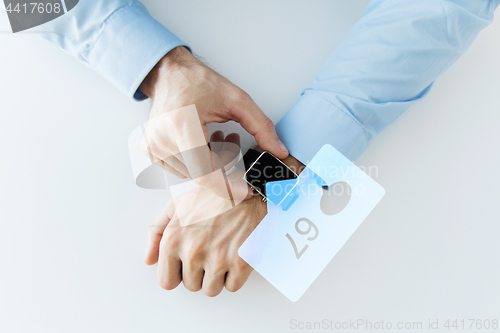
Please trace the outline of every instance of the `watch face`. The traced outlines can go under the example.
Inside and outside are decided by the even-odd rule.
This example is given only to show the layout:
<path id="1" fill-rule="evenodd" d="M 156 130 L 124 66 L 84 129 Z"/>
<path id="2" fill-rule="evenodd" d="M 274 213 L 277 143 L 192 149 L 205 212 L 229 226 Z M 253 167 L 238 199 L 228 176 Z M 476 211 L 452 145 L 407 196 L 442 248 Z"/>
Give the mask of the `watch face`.
<path id="1" fill-rule="evenodd" d="M 266 183 L 268 182 L 292 179 L 298 178 L 297 174 L 269 152 L 263 152 L 255 162 L 250 167 L 245 174 L 245 179 L 251 186 L 255 190 L 265 197 L 266 197 Z"/>

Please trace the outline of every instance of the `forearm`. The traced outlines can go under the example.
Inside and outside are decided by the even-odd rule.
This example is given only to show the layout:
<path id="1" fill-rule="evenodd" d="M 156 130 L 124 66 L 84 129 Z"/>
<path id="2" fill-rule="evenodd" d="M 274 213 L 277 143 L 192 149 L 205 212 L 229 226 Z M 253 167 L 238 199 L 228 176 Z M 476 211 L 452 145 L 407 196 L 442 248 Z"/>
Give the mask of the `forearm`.
<path id="1" fill-rule="evenodd" d="M 168 89 L 168 78 L 175 75 L 183 69 L 189 71 L 196 66 L 204 66 L 186 47 L 180 46 L 170 51 L 159 61 L 142 82 L 139 88 L 144 94 L 150 98 L 154 98 L 156 90 L 164 88 Z"/>
<path id="2" fill-rule="evenodd" d="M 450 66 L 465 52 L 479 32 L 491 22 L 494 10 L 500 1 L 475 0 L 465 1 L 456 4 L 450 1 L 424 0 L 420 1 L 406 0 L 374 0 L 370 5 L 364 17 L 352 28 L 336 51 L 331 56 L 295 105 L 276 126 L 278 134 L 291 153 L 306 164 L 325 143 L 331 144 L 350 159 L 355 160 L 364 152 L 373 138 L 411 106 L 425 97 L 435 79 Z M 296 136 L 297 131 L 301 133 L 305 140 Z"/>

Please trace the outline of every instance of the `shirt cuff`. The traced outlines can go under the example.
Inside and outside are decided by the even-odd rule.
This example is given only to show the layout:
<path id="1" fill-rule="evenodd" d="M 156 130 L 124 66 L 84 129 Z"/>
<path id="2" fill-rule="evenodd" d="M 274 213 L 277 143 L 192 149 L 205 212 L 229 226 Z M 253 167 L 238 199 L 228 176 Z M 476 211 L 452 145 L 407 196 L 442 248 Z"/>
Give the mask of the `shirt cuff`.
<path id="1" fill-rule="evenodd" d="M 137 6 L 128 6 L 120 9 L 107 19 L 103 26 L 102 31 L 89 53 L 89 62 L 91 67 L 127 95 L 141 101 L 147 98 L 138 88 L 144 79 L 156 64 L 160 61 L 162 57 L 175 47 L 182 46 L 190 47 L 149 15 L 145 8 Z"/>
<path id="2" fill-rule="evenodd" d="M 295 104 L 276 125 L 277 134 L 288 149 L 291 155 L 306 165 L 310 161 L 323 145 L 330 144 L 350 160 L 355 161 L 367 148 L 369 144 L 369 137 L 361 124 L 349 113 L 345 111 L 323 98 L 306 91 Z"/>

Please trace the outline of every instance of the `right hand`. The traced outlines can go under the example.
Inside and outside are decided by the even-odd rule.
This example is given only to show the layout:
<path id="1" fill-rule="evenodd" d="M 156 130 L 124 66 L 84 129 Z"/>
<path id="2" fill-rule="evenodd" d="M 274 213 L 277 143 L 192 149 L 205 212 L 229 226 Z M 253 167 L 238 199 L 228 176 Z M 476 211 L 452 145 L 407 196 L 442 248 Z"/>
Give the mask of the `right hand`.
<path id="1" fill-rule="evenodd" d="M 212 172 L 226 165 L 236 157 L 240 150 L 226 144 L 227 149 L 218 152 L 210 151 L 208 144 L 208 135 L 207 124 L 213 122 L 222 123 L 232 120 L 238 122 L 249 133 L 254 136 L 259 146 L 281 159 L 288 157 L 288 151 L 278 138 L 272 121 L 268 118 L 247 93 L 197 59 L 185 47 L 177 47 L 168 53 L 149 74 L 139 88 L 152 99 L 152 107 L 142 147 L 144 153 L 153 157 L 164 169 L 181 178 L 191 178 L 199 185 L 222 197 L 227 197 L 227 189 Z M 237 196 L 247 197 L 248 187 L 243 183 L 234 185 L 233 191 L 241 191 Z M 197 112 L 194 114 L 193 104 Z"/>

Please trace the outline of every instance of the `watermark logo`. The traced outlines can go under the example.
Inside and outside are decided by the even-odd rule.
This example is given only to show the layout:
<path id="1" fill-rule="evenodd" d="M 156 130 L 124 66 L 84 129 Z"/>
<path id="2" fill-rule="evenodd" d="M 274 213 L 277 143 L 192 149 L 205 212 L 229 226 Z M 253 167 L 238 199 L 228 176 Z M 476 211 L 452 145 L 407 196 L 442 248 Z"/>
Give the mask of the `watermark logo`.
<path id="1" fill-rule="evenodd" d="M 53 20 L 65 14 L 74 8 L 78 4 L 79 0 L 58 0 L 20 1 L 4 0 L 4 5 L 13 34 L 19 32 L 35 27 Z"/>
<path id="2" fill-rule="evenodd" d="M 132 132 L 129 138 L 129 144 L 132 167 L 137 185 L 144 188 L 168 189 L 172 197 L 172 201 L 175 207 L 175 213 L 181 226 L 190 225 L 208 220 L 233 208 L 243 201 L 249 192 L 243 177 L 244 169 L 242 154 L 239 144 L 229 141 L 227 137 L 224 141 L 207 140 L 195 105 L 190 105 L 155 116 Z M 170 177 L 166 174 L 174 175 L 178 177 Z"/>

